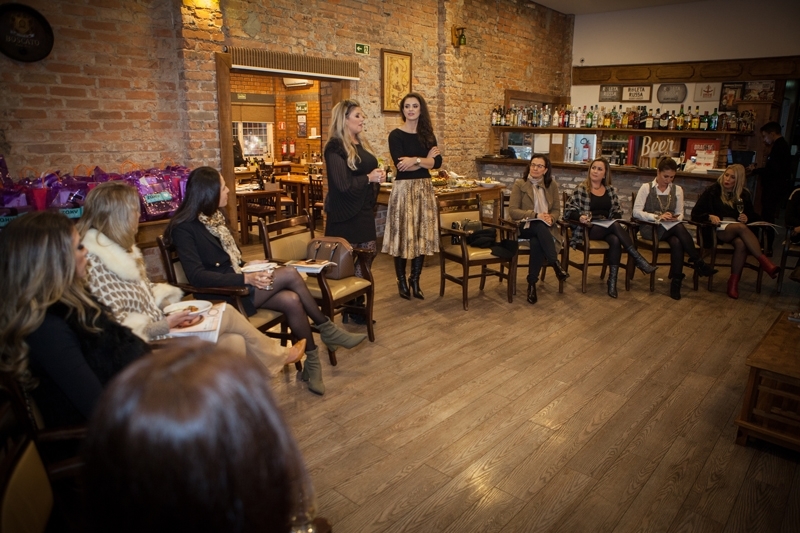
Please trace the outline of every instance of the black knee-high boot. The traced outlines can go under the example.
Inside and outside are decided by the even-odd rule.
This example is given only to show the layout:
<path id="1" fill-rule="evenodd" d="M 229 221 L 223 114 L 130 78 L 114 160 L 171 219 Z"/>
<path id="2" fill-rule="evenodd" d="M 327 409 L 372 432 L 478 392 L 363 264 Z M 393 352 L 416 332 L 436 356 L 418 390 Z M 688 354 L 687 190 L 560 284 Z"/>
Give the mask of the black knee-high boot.
<path id="1" fill-rule="evenodd" d="M 607 281 L 608 295 L 613 298 L 618 298 L 617 287 L 617 281 L 619 270 L 619 265 L 609 265 L 609 272 Z"/>
<path id="2" fill-rule="evenodd" d="M 395 257 L 394 259 L 398 289 L 400 297 L 409 300 L 410 296 L 409 287 L 406 278 L 406 271 L 407 259 L 400 257 Z"/>
<path id="3" fill-rule="evenodd" d="M 424 256 L 420 255 L 412 259 L 411 266 L 411 272 L 409 278 L 409 285 L 414 297 L 420 299 L 424 299 L 424 295 L 420 288 L 419 283 L 424 261 Z"/>

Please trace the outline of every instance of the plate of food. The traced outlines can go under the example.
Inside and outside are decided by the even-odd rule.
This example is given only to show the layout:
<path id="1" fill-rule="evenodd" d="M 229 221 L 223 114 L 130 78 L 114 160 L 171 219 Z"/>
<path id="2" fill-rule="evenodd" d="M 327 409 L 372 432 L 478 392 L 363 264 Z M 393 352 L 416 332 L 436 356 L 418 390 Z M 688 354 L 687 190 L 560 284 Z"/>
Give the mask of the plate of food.
<path id="1" fill-rule="evenodd" d="M 487 188 L 496 187 L 494 186 L 500 185 L 500 182 L 494 181 L 490 179 L 492 178 L 487 178 L 483 180 L 481 180 L 478 182 L 480 186 Z"/>
<path id="2" fill-rule="evenodd" d="M 277 263 L 271 262 L 263 262 L 265 263 L 248 264 L 241 268 L 243 273 L 248 273 L 266 271 L 273 270 L 278 267 Z"/>
<path id="3" fill-rule="evenodd" d="M 166 306 L 162 311 L 167 315 L 185 310 L 189 311 L 191 315 L 197 315 L 209 310 L 212 306 L 212 302 L 201 300 L 187 300 Z"/>

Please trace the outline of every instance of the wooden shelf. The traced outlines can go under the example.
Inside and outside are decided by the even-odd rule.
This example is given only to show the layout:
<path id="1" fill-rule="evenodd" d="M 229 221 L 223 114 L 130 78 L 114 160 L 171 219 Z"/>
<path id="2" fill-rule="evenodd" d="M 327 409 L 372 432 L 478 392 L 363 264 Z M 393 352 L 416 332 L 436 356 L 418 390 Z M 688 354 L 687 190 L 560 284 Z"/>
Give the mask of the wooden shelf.
<path id="1" fill-rule="evenodd" d="M 643 129 L 621 128 L 564 128 L 540 127 L 518 126 L 490 126 L 497 133 L 512 132 L 555 133 L 591 133 L 598 134 L 602 133 L 626 135 L 642 135 L 663 134 L 683 136 L 719 137 L 728 135 L 733 136 L 752 136 L 753 132 L 747 133 L 728 131 L 681 130 Z"/>

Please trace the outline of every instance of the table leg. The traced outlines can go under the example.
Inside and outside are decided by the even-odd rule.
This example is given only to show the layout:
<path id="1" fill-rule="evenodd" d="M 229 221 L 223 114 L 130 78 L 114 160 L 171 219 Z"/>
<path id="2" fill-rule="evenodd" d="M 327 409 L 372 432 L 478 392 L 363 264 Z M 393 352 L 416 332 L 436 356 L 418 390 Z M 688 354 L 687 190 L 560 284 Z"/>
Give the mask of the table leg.
<path id="1" fill-rule="evenodd" d="M 247 214 L 247 203 L 245 198 L 239 198 L 239 212 L 240 234 L 240 240 L 242 245 L 245 245 L 249 244 L 249 228 Z"/>

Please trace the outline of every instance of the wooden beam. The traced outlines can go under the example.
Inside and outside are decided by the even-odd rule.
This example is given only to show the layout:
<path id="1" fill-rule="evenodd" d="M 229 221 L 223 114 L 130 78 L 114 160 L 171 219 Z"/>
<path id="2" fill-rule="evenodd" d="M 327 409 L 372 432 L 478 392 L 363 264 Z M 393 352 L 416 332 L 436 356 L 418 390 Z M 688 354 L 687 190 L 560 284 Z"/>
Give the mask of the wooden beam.
<path id="1" fill-rule="evenodd" d="M 236 178 L 234 172 L 232 121 L 230 96 L 231 92 L 230 72 L 232 66 L 230 53 L 217 53 L 215 55 L 217 89 L 217 98 L 219 113 L 218 125 L 219 129 L 221 172 L 229 189 L 229 195 L 227 207 L 227 212 L 231 226 L 235 231 L 238 227 L 237 221 Z"/>

